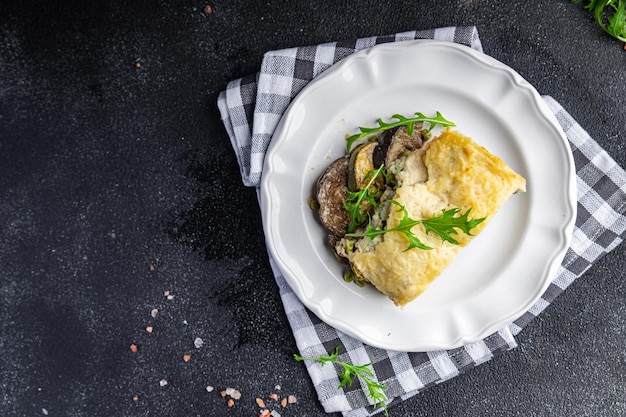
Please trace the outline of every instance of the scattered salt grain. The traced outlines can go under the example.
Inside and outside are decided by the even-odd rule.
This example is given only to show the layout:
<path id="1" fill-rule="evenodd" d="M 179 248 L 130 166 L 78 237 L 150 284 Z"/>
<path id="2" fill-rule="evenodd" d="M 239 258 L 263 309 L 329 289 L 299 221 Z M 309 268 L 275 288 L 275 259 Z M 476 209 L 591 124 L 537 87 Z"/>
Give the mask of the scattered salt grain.
<path id="1" fill-rule="evenodd" d="M 256 402 L 259 407 L 261 408 L 265 408 L 266 406 L 264 402 L 261 398 L 256 398 Z"/>
<path id="2" fill-rule="evenodd" d="M 270 411 L 266 409 L 265 409 L 260 412 L 259 417 L 266 417 L 270 416 Z"/>
<path id="3" fill-rule="evenodd" d="M 285 398 L 284 397 L 281 401 L 281 405 L 284 409 L 287 405 L 287 399 Z"/>
<path id="4" fill-rule="evenodd" d="M 169 300 L 173 300 L 174 298 L 174 296 L 172 295 L 168 295 L 167 298 Z"/>
<path id="5" fill-rule="evenodd" d="M 161 387 L 163 387 L 167 385 L 168 383 L 169 382 L 165 379 L 162 379 L 159 383 Z"/>
<path id="6" fill-rule="evenodd" d="M 272 393 L 268 395 L 268 398 L 273 400 L 276 401 L 278 400 L 278 398 L 277 394 L 273 393 Z"/>
<path id="7" fill-rule="evenodd" d="M 235 405 L 233 404 L 235 404 L 233 399 L 232 398 L 228 400 L 227 403 L 228 407 L 231 408 Z"/>
<path id="8" fill-rule="evenodd" d="M 169 290 L 165 290 L 167 291 L 164 291 L 164 296 L 167 297 L 170 295 L 170 291 Z"/>
<path id="9" fill-rule="evenodd" d="M 153 327 L 151 326 L 147 326 L 145 330 L 147 331 L 145 332 L 152 333 L 153 331 Z"/>
<path id="10" fill-rule="evenodd" d="M 196 337 L 194 341 L 194 344 L 195 348 L 199 349 L 200 348 L 203 346 L 204 342 L 200 337 Z"/>
<path id="11" fill-rule="evenodd" d="M 280 412 L 279 414 L 276 410 L 272 410 L 270 414 L 271 417 L 281 417 Z"/>
<path id="12" fill-rule="evenodd" d="M 275 387 L 276 390 L 279 391 L 281 390 L 281 386 L 277 384 Z"/>
<path id="13" fill-rule="evenodd" d="M 228 395 L 233 399 L 237 400 L 241 398 L 241 392 L 236 389 L 229 387 L 225 389 L 225 395 Z"/>
<path id="14" fill-rule="evenodd" d="M 138 350 L 138 346 L 135 344 L 131 344 L 130 347 L 131 352 L 136 353 Z"/>
<path id="15" fill-rule="evenodd" d="M 206 387 L 207 392 L 212 392 L 214 389 L 214 387 L 209 385 L 209 386 Z"/>
<path id="16" fill-rule="evenodd" d="M 184 362 L 188 362 L 191 358 L 191 355 L 189 354 L 184 354 L 183 357 Z"/>
<path id="17" fill-rule="evenodd" d="M 152 309 L 150 313 L 153 318 L 155 318 L 158 314 L 159 310 L 155 308 L 153 309 Z"/>
<path id="18" fill-rule="evenodd" d="M 46 415 L 47 416 L 49 414 L 47 409 L 46 408 L 42 408 L 42 414 Z"/>
<path id="19" fill-rule="evenodd" d="M 288 398 L 288 402 L 289 404 L 293 404 L 297 402 L 297 398 L 293 395 L 289 395 Z"/>

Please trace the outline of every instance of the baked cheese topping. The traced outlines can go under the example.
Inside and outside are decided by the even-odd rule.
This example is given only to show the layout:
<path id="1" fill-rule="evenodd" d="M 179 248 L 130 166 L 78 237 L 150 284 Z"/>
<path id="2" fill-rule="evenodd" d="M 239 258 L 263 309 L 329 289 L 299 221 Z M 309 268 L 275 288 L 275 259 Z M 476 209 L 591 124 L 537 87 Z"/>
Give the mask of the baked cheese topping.
<path id="1" fill-rule="evenodd" d="M 408 240 L 406 236 L 398 232 L 385 233 L 365 250 L 347 252 L 352 268 L 359 278 L 369 282 L 398 305 L 403 306 L 415 299 L 450 265 L 460 251 L 483 229 L 512 194 L 526 189 L 525 179 L 514 171 L 499 158 L 461 133 L 446 128 L 441 135 L 427 142 L 425 146 L 409 154 L 405 161 L 403 171 L 396 175 L 399 184 L 393 199 L 405 207 L 411 219 L 427 219 L 439 214 L 445 209 L 459 208 L 462 214 L 471 208 L 471 218 L 487 218 L 472 230 L 472 235 L 461 233 L 454 236 L 459 245 L 442 242 L 441 238 L 433 233 L 426 234 L 420 224 L 411 230 L 423 243 L 434 249 L 426 250 L 416 248 L 406 251 Z M 403 213 L 395 207 L 391 207 L 385 229 L 396 227 L 403 217 Z"/>

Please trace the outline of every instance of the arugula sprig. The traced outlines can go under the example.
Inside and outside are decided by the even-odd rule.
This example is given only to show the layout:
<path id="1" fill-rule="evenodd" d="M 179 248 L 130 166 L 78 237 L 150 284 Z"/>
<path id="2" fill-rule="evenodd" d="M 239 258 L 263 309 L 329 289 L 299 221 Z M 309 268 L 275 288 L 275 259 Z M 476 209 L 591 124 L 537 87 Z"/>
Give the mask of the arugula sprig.
<path id="1" fill-rule="evenodd" d="M 378 126 L 374 127 L 359 127 L 360 133 L 355 134 L 347 138 L 346 153 L 350 153 L 351 147 L 356 141 L 369 135 L 401 126 L 407 126 L 408 135 L 412 135 L 416 123 L 421 123 L 426 122 L 430 124 L 428 131 L 432 130 L 436 125 L 447 126 L 456 126 L 453 122 L 446 120 L 438 110 L 435 117 L 429 117 L 420 112 L 416 112 L 413 117 L 408 117 L 398 114 L 393 114 L 392 119 L 398 119 L 394 122 L 384 122 L 381 117 L 377 120 Z"/>
<path id="2" fill-rule="evenodd" d="M 588 0 L 584 8 L 593 12 L 595 20 L 600 27 L 611 36 L 623 42 L 626 42 L 626 0 Z M 571 0 L 571 2 L 577 4 L 581 2 L 581 0 Z"/>
<path id="3" fill-rule="evenodd" d="M 376 180 L 379 176 L 384 175 L 384 165 L 381 165 L 378 169 L 370 171 L 366 174 L 366 178 L 369 178 L 368 182 L 362 190 L 354 192 L 346 188 L 347 194 L 343 204 L 351 221 L 348 228 L 348 232 L 353 232 L 359 225 L 364 223 L 367 219 L 367 213 L 363 213 L 361 205 L 365 200 L 373 207 L 377 206 L 377 200 L 383 192 L 378 187 L 373 186 Z"/>
<path id="4" fill-rule="evenodd" d="M 469 219 L 471 208 L 461 215 L 457 216 L 460 211 L 460 208 L 443 209 L 441 214 L 427 219 L 414 220 L 409 217 L 408 212 L 404 206 L 395 200 L 387 200 L 398 206 L 398 210 L 403 212 L 403 217 L 400 221 L 397 226 L 387 229 L 377 229 L 368 224 L 367 230 L 362 233 L 349 233 L 345 236 L 356 237 L 367 237 L 371 240 L 380 235 L 390 232 L 399 232 L 404 234 L 409 240 L 409 246 L 403 251 L 405 252 L 414 248 L 429 250 L 433 248 L 421 242 L 417 236 L 412 232 L 412 228 L 420 224 L 423 226 L 427 234 L 432 232 L 440 236 L 443 241 L 458 245 L 460 243 L 452 236 L 458 234 L 457 229 L 471 236 L 471 230 L 483 222 L 487 218 Z"/>
<path id="5" fill-rule="evenodd" d="M 343 371 L 339 374 L 340 380 L 338 389 L 347 386 L 352 386 L 353 380 L 355 376 L 361 379 L 366 385 L 369 395 L 374 402 L 374 408 L 381 405 L 385 411 L 385 415 L 388 415 L 387 404 L 388 399 L 384 392 L 387 386 L 377 381 L 374 372 L 369 368 L 372 364 L 371 362 L 363 365 L 355 365 L 341 361 L 337 359 L 341 346 L 337 346 L 334 352 L 329 355 L 321 355 L 317 357 L 303 357 L 297 354 L 293 355 L 296 361 L 312 361 L 320 363 L 322 366 L 328 363 L 336 364 L 343 367 Z"/>

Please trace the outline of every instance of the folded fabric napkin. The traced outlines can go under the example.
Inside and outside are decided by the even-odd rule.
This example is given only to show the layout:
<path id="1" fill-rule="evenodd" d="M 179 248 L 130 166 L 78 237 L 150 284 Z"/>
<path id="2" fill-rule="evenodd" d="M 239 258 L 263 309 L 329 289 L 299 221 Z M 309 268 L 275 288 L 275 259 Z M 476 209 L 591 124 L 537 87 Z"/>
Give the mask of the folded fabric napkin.
<path id="1" fill-rule="evenodd" d="M 577 278 L 581 276 L 591 265 L 622 242 L 626 233 L 626 173 L 581 127 L 554 99 L 545 95 L 544 100 L 555 115 L 570 143 L 573 152 L 577 174 L 578 214 L 572 241 L 560 268 L 543 296 L 520 318 L 484 340 L 448 351 L 415 352 L 398 352 L 371 347 L 327 325 L 306 309 L 293 292 L 270 256 L 270 261 L 290 325 L 302 356 L 328 355 L 339 345 L 344 346 L 338 359 L 358 365 L 370 362 L 377 379 L 388 387 L 385 391 L 391 405 L 413 396 L 431 386 L 450 379 L 516 346 L 515 336 Z M 430 30 L 410 32 L 273 51 L 265 54 L 259 73 L 230 82 L 217 101 L 225 127 L 237 156 L 244 184 L 258 189 L 262 173 L 264 155 L 279 120 L 291 101 L 308 82 L 341 59 L 357 51 L 382 43 L 421 39 L 434 39 L 461 43 L 483 52 L 476 27 L 448 27 Z M 325 412 L 341 412 L 346 417 L 369 416 L 383 411 L 382 407 L 375 407 L 366 393 L 367 388 L 356 380 L 353 385 L 338 389 L 339 381 L 336 367 L 307 362 L 307 368 Z"/>

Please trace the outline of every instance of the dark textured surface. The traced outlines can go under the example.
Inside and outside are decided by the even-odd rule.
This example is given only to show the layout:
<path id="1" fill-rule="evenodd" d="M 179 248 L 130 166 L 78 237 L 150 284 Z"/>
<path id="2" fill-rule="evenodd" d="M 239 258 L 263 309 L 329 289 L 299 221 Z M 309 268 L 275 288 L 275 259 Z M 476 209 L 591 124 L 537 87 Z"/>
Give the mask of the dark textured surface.
<path id="1" fill-rule="evenodd" d="M 296 350 L 267 260 L 255 191 L 242 186 L 235 158 L 217 111 L 215 98 L 228 81 L 256 71 L 265 50 L 380 34 L 450 25 L 477 25 L 485 51 L 518 71 L 542 93 L 554 96 L 622 166 L 626 166 L 624 113 L 626 108 L 626 54 L 622 44 L 604 34 L 593 22 L 590 13 L 568 1 L 456 1 L 342 2 L 214 1 L 212 15 L 203 14 L 206 1 L 133 1 L 129 2 L 3 1 L 0 5 L 0 410 L 2 416 L 258 416 L 255 398 L 282 388 L 281 395 L 296 394 L 298 403 L 280 410 L 283 417 L 323 415 L 304 366 L 290 357 Z M 391 409 L 391 416 L 626 416 L 625 249 L 622 244 L 578 280 L 517 338 L 521 347 Z M 217 392 L 229 386 L 244 393 L 231 409 Z M 204 340 L 202 348 L 193 347 L 196 336 Z"/>

